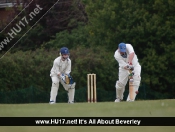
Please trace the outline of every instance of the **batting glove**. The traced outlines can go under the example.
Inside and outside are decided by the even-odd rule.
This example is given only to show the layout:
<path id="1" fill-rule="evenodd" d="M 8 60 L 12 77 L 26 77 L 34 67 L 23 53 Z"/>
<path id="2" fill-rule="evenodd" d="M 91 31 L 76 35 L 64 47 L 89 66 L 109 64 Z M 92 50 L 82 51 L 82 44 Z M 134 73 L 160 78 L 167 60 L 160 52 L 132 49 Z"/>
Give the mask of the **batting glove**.
<path id="1" fill-rule="evenodd" d="M 127 65 L 127 67 L 126 65 L 127 69 L 133 71 L 134 69 L 135 68 L 131 65 Z"/>
<path id="2" fill-rule="evenodd" d="M 133 76 L 134 75 L 134 71 L 130 72 L 129 76 Z"/>

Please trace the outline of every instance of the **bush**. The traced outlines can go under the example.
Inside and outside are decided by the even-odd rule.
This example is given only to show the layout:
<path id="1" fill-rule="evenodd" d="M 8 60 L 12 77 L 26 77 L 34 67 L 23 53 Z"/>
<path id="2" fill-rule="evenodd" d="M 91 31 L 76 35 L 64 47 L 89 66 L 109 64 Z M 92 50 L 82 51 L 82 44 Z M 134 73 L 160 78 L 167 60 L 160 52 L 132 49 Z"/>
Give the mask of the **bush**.
<path id="1" fill-rule="evenodd" d="M 43 50 L 45 49 L 38 49 L 35 51 L 26 51 L 24 52 L 20 51 L 13 53 L 8 52 L 1 61 L 0 66 L 1 67 L 0 74 L 0 94 L 0 100 L 3 102 L 13 103 L 36 102 L 46 102 L 49 100 L 51 85 L 50 71 L 52 67 L 54 59 L 58 56 L 58 49 Z M 72 70 L 71 74 L 76 83 L 75 101 L 80 102 L 87 101 L 87 74 L 92 73 L 96 73 L 97 85 L 97 101 L 114 101 L 116 92 L 115 89 L 115 83 L 118 78 L 118 64 L 113 56 L 114 51 L 107 52 L 104 47 L 87 48 L 80 46 L 75 49 L 70 49 L 70 58 L 72 61 Z M 150 98 L 148 99 L 167 98 L 173 98 L 170 93 L 165 95 L 162 93 L 151 90 L 149 86 L 146 87 L 142 86 L 139 88 L 140 94 L 138 95 L 138 99 L 143 99 Z M 59 93 L 57 98 L 58 102 L 63 102 L 67 101 L 67 93 L 60 84 Z M 125 98 L 127 97 L 128 91 L 128 86 L 126 86 Z M 36 90 L 24 90 L 27 88 L 31 88 L 32 86 Z M 44 96 L 40 96 L 42 92 Z M 13 91 L 19 91 L 17 92 L 11 92 Z M 14 99 L 20 97 L 20 99 Z"/>

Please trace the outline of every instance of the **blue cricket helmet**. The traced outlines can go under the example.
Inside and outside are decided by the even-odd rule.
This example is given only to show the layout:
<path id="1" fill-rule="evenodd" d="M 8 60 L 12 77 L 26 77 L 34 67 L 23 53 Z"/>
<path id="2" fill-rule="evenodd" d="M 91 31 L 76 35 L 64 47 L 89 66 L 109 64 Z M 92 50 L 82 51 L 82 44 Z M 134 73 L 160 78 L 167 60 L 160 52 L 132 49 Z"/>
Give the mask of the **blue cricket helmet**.
<path id="1" fill-rule="evenodd" d="M 119 47 L 121 53 L 122 52 L 126 52 L 126 44 L 122 42 L 123 43 L 120 43 L 118 47 Z"/>
<path id="2" fill-rule="evenodd" d="M 61 55 L 64 54 L 69 54 L 69 49 L 66 47 L 62 47 L 60 50 Z"/>

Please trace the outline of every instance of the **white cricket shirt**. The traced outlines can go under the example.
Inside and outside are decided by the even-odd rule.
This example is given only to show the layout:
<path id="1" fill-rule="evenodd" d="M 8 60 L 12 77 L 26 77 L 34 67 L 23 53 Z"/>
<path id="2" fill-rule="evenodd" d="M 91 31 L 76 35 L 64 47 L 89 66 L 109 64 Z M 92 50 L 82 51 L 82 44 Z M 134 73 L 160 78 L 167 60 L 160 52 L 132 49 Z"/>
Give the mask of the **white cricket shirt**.
<path id="1" fill-rule="evenodd" d="M 58 57 L 54 60 L 52 69 L 51 70 L 51 75 L 57 75 L 61 73 L 62 74 L 70 74 L 71 70 L 71 60 L 69 58 L 64 61 L 63 62 L 60 55 L 59 57 Z"/>
<path id="2" fill-rule="evenodd" d="M 129 55 L 129 54 L 134 52 L 134 57 L 132 61 L 133 66 L 137 65 L 138 61 L 137 55 L 135 53 L 132 45 L 130 44 L 126 44 L 126 52 L 127 56 L 128 57 L 124 58 L 120 55 L 118 48 L 115 52 L 114 57 L 118 62 L 120 67 L 124 68 L 124 67 L 128 65 Z"/>

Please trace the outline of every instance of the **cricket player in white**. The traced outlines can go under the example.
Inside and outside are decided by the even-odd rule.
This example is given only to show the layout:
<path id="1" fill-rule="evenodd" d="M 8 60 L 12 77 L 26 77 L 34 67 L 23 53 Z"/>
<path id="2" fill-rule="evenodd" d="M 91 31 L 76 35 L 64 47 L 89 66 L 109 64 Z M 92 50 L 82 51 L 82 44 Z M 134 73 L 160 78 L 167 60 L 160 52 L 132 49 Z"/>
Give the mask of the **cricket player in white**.
<path id="1" fill-rule="evenodd" d="M 70 76 L 71 68 L 71 60 L 69 58 L 69 52 L 68 48 L 64 47 L 63 46 L 60 50 L 60 56 L 55 59 L 53 65 L 53 67 L 52 67 L 50 75 L 52 80 L 52 85 L 50 95 L 50 102 L 48 103 L 52 104 L 56 103 L 56 99 L 59 87 L 59 82 L 61 83 L 66 91 L 68 91 L 68 103 L 72 103 L 74 102 L 75 86 L 75 82 L 71 82 L 70 84 L 66 84 L 65 81 L 65 75 L 66 75 Z"/>
<path id="2" fill-rule="evenodd" d="M 131 68 L 135 69 L 133 71 L 134 75 L 133 76 L 133 84 L 135 92 L 134 93 L 134 100 L 130 100 L 128 95 L 127 101 L 134 101 L 140 85 L 141 77 L 140 78 L 141 71 L 141 67 L 138 61 L 137 55 L 135 53 L 132 45 L 130 44 L 121 43 L 118 45 L 118 49 L 115 51 L 114 58 L 118 61 L 119 65 L 119 80 L 116 81 L 116 86 L 115 84 L 116 90 L 116 98 L 115 102 L 121 102 L 119 101 L 123 100 L 123 94 L 125 90 L 125 87 L 127 83 L 129 74 L 128 70 Z"/>

